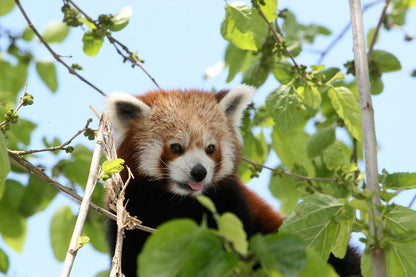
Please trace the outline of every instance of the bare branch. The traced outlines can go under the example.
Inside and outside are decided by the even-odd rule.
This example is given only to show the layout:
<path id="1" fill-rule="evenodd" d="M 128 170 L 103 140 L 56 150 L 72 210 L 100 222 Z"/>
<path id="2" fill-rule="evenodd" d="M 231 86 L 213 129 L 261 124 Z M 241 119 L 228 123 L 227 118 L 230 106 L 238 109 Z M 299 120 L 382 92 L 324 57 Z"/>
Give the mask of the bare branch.
<path id="1" fill-rule="evenodd" d="M 338 181 L 337 178 L 328 178 L 314 177 L 310 177 L 296 174 L 284 171 L 283 174 L 287 176 L 293 177 L 307 181 L 321 181 L 336 182 Z M 241 157 L 241 161 L 242 160 L 257 167 L 265 168 L 274 172 L 277 172 L 278 170 L 274 168 L 269 167 L 265 165 L 252 161 L 244 157 Z"/>
<path id="2" fill-rule="evenodd" d="M 364 32 L 364 28 L 360 0 L 349 0 L 352 26 L 354 56 L 357 84 L 359 95 L 359 99 L 361 110 L 361 114 L 363 141 L 365 157 L 366 177 L 367 188 L 373 193 L 372 202 L 374 208 L 368 212 L 375 217 L 370 216 L 369 221 L 371 240 L 373 240 L 370 244 L 374 245 L 372 252 L 373 277 L 381 277 L 386 276 L 386 264 L 384 251 L 380 246 L 379 239 L 383 232 L 383 227 L 380 218 L 380 211 L 375 207 L 381 204 L 380 196 L 378 168 L 377 161 L 377 147 L 375 131 L 374 116 L 374 111 L 371 98 L 371 93 L 369 77 L 368 62 L 365 46 L 366 47 Z"/>
<path id="3" fill-rule="evenodd" d="M 97 91 L 104 96 L 106 95 L 103 91 L 98 88 L 75 71 L 72 67 L 67 64 L 62 60 L 60 55 L 56 54 L 46 41 L 44 39 L 34 26 L 33 24 L 27 15 L 20 2 L 20 0 L 15 0 L 16 5 L 17 5 L 28 24 L 28 25 L 42 43 L 52 55 L 56 61 L 60 63 L 65 67 L 67 68 L 70 73 L 76 76 L 81 80 Z"/>
<path id="4" fill-rule="evenodd" d="M 373 36 L 371 42 L 368 52 L 367 56 L 368 58 L 368 63 L 370 63 L 371 58 L 373 49 L 375 44 L 378 37 L 379 31 L 381 27 L 385 17 L 388 6 L 390 2 L 390 0 L 386 0 L 380 17 L 376 28 Z"/>
<path id="5" fill-rule="evenodd" d="M 78 131 L 74 136 L 64 143 L 58 146 L 51 147 L 43 149 L 34 150 L 22 151 L 11 151 L 15 154 L 20 155 L 24 155 L 36 153 L 50 151 L 65 150 L 69 149 L 65 146 L 67 146 L 78 136 L 83 133 L 87 130 L 90 130 L 89 125 L 92 121 L 92 119 L 89 119 L 83 129 Z"/>

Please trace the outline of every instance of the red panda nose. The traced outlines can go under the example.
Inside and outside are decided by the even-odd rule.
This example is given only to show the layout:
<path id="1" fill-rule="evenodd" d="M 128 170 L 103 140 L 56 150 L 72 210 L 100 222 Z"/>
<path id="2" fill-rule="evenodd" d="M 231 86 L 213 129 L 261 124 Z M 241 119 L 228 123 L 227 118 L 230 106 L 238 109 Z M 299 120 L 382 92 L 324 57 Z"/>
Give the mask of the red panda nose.
<path id="1" fill-rule="evenodd" d="M 200 182 L 206 177 L 207 173 L 207 172 L 206 168 L 199 163 L 193 167 L 190 173 L 193 178 L 196 182 Z"/>

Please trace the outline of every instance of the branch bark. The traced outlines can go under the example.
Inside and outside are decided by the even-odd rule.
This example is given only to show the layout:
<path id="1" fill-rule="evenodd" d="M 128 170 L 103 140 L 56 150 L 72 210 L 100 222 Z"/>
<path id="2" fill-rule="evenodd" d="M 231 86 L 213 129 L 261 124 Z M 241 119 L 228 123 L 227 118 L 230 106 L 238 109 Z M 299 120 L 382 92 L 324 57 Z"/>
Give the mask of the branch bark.
<path id="1" fill-rule="evenodd" d="M 366 181 L 368 190 L 373 193 L 372 200 L 373 209 L 370 211 L 370 215 L 374 215 L 374 217 L 369 219 L 370 231 L 373 241 L 374 248 L 372 252 L 373 276 L 378 277 L 386 276 L 386 267 L 384 251 L 379 245 L 378 240 L 381 237 L 383 230 L 380 218 L 380 214 L 376 207 L 381 204 L 378 176 L 377 154 L 374 118 L 374 111 L 371 98 L 371 94 L 369 78 L 368 63 L 366 51 L 366 45 L 365 41 L 363 20 L 360 0 L 349 0 L 350 5 L 353 39 L 353 45 L 355 61 L 355 66 L 361 113 L 363 141 L 365 155 Z"/>
<path id="2" fill-rule="evenodd" d="M 78 239 L 82 234 L 83 229 L 87 216 L 89 208 L 91 201 L 93 191 L 98 180 L 98 171 L 100 160 L 102 147 L 102 143 L 104 139 L 105 122 L 101 118 L 98 130 L 96 143 L 94 149 L 90 168 L 89 175 L 85 190 L 83 199 L 81 203 L 79 212 L 72 236 L 64 263 L 63 269 L 61 273 L 61 277 L 66 277 L 70 274 L 72 267 L 74 261 L 78 250 Z"/>

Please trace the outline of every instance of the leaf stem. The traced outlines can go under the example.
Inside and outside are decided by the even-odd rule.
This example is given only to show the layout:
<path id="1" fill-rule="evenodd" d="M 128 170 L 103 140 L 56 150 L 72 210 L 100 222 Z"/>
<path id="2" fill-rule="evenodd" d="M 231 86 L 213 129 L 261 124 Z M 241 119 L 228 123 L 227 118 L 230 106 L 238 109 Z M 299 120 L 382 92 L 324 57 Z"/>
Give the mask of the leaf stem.
<path id="1" fill-rule="evenodd" d="M 386 0 L 380 17 L 376 28 L 370 44 L 367 56 L 368 58 L 368 63 L 370 63 L 371 58 L 374 46 L 377 40 L 379 32 L 380 29 L 384 20 L 388 6 L 390 2 L 390 0 Z"/>

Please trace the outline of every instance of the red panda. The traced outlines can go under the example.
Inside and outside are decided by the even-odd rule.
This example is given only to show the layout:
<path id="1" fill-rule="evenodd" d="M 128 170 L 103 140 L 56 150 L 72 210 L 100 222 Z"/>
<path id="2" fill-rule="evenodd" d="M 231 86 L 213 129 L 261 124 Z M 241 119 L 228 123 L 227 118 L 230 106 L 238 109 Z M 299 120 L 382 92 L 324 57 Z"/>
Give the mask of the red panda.
<path id="1" fill-rule="evenodd" d="M 126 189 L 127 209 L 131 215 L 136 216 L 147 226 L 156 228 L 161 224 L 171 219 L 187 217 L 200 223 L 206 211 L 194 197 L 202 194 L 208 196 L 214 202 L 219 213 L 232 212 L 241 219 L 248 238 L 257 233 L 276 233 L 285 218 L 243 184 L 238 176 L 237 167 L 239 161 L 241 137 L 239 127 L 243 112 L 252 99 L 255 89 L 245 85 L 241 85 L 228 91 L 222 91 L 217 93 L 198 90 L 155 90 L 137 97 L 123 93 L 115 93 L 107 96 L 106 103 L 116 135 L 118 157 L 123 159 L 134 175 Z M 127 231 L 123 243 L 122 264 L 122 271 L 127 277 L 137 276 L 137 258 L 149 234 L 139 230 Z M 116 231 L 116 222 L 108 222 L 108 237 L 112 251 L 114 251 Z M 215 221 L 208 217 L 208 225 L 215 228 Z M 334 265 L 341 260 L 332 258 L 328 261 Z M 122 179 L 127 180 L 127 173 L 124 169 Z M 339 267 L 350 268 L 341 262 Z M 354 261 L 355 254 L 350 251 Z"/>

